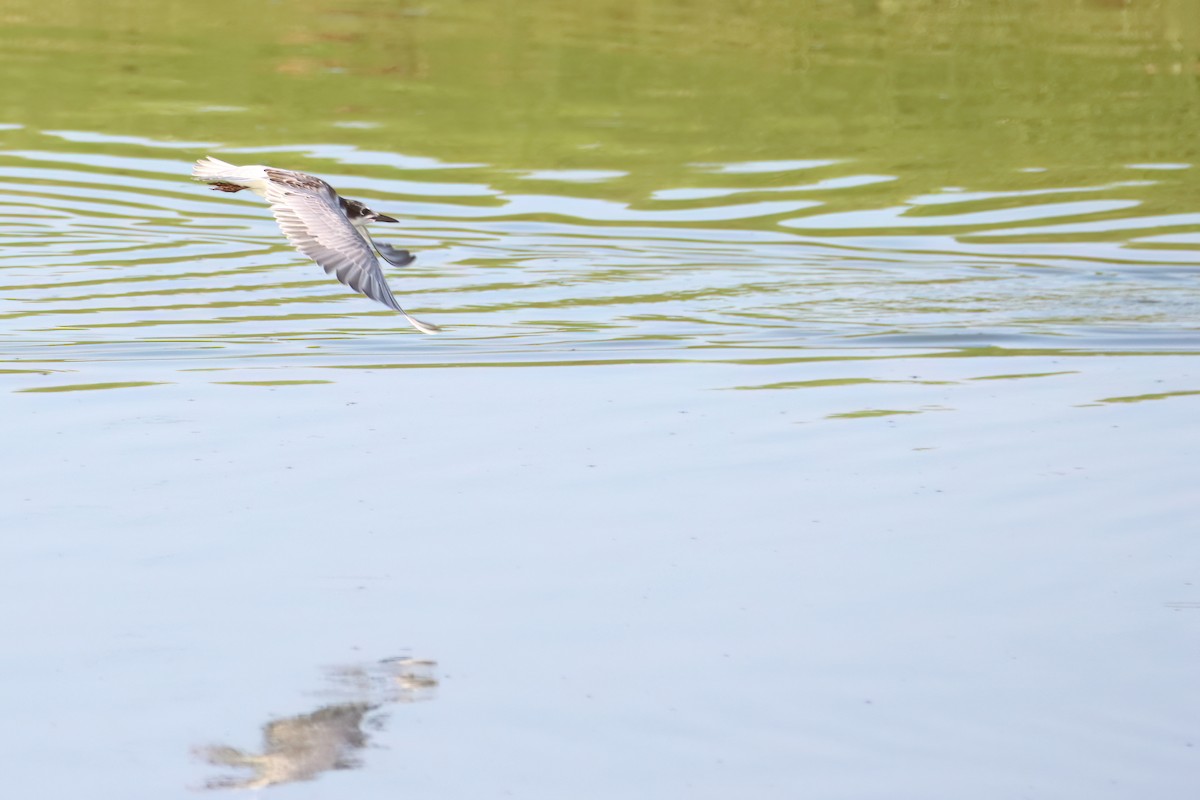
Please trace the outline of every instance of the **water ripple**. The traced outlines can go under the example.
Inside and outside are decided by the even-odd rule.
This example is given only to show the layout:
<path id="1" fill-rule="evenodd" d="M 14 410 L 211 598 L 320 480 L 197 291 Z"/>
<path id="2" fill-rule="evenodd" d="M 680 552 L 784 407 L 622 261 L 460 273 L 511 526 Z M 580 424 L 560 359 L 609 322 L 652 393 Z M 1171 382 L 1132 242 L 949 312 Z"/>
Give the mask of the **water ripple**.
<path id="1" fill-rule="evenodd" d="M 694 165 L 695 186 L 654 186 L 624 170 L 540 170 L 521 173 L 338 145 L 295 145 L 241 150 L 255 160 L 317 172 L 347 193 L 403 218 L 378 234 L 419 254 L 416 264 L 387 272 L 405 307 L 448 328 L 441 338 L 416 337 L 394 314 L 347 291 L 287 245 L 261 201 L 209 192 L 187 179 L 190 162 L 210 145 L 53 130 L 40 148 L 0 151 L 0 330 L 13 362 L 69 360 L 71 351 L 182 359 L 281 357 L 280 343 L 303 344 L 285 357 L 328 366 L 362 365 L 383 351 L 423 364 L 472 362 L 567 363 L 582 351 L 606 361 L 740 360 L 757 357 L 808 358 L 814 348 L 964 348 L 994 346 L 1092 351 L 1198 349 L 1196 268 L 1200 267 L 1200 212 L 1183 209 L 1164 214 L 1153 205 L 1155 181 L 1049 186 L 1044 173 L 1029 173 L 1030 187 L 994 191 L 957 187 L 902 198 L 903 176 L 861 174 L 851 161 L 814 159 Z M 530 195 L 519 188 L 532 179 L 553 191 Z M 798 170 L 815 175 L 803 184 L 787 179 Z M 760 191 L 772 199 L 736 201 Z M 176 159 L 160 158 L 163 149 L 179 150 Z"/>

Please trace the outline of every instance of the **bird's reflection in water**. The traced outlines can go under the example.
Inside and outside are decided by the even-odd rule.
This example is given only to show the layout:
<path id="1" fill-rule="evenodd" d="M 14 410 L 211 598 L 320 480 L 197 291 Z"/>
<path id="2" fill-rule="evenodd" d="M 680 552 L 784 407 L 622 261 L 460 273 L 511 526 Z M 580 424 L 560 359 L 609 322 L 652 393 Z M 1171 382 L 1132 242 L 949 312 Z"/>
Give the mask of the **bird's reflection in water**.
<path id="1" fill-rule="evenodd" d="M 334 687 L 326 693 L 341 698 L 341 702 L 331 702 L 310 713 L 274 720 L 264 725 L 262 752 L 251 752 L 224 745 L 212 745 L 196 748 L 197 755 L 212 765 L 249 769 L 236 775 L 223 775 L 209 780 L 204 786 L 209 789 L 239 788 L 258 789 L 273 785 L 314 779 L 325 771 L 358 767 L 362 763 L 354 755 L 368 743 L 366 728 L 381 730 L 387 716 L 379 710 L 386 705 L 430 699 L 437 682 L 433 675 L 435 662 L 406 658 L 386 659 L 374 664 L 336 667 L 327 672 Z"/>

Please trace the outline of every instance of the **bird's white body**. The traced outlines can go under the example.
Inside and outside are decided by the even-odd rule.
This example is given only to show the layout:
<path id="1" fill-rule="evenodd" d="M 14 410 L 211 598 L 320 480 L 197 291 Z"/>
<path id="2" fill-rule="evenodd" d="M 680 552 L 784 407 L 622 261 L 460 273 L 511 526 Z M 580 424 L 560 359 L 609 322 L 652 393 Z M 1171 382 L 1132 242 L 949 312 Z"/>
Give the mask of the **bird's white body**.
<path id="1" fill-rule="evenodd" d="M 263 165 L 236 166 L 209 156 L 196 162 L 191 175 L 221 191 L 232 192 L 248 189 L 267 200 L 283 233 L 296 248 L 316 262 L 328 273 L 357 291 L 401 313 L 415 328 L 427 334 L 440 331 L 437 326 L 417 320 L 402 309 L 389 288 L 372 246 L 390 263 L 401 266 L 413 260 L 409 253 L 372 240 L 366 226 L 373 221 L 397 222 L 392 218 L 372 211 L 359 202 L 340 197 L 326 182 L 305 173 L 281 170 Z"/>
<path id="2" fill-rule="evenodd" d="M 196 162 L 191 176 L 198 180 L 209 182 L 222 182 L 235 184 L 251 190 L 265 199 L 270 181 L 264 165 L 236 166 L 210 156 L 208 156 Z"/>

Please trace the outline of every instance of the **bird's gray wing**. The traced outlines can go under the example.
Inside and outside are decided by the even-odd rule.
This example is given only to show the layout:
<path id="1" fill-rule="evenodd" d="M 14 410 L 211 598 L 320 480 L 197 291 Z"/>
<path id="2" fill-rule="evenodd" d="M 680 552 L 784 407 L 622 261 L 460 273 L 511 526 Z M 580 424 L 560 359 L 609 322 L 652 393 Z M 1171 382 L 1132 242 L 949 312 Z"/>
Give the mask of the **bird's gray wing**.
<path id="1" fill-rule="evenodd" d="M 399 267 L 408 265 L 415 261 L 416 256 L 412 254 L 408 250 L 395 248 L 389 244 L 372 240 L 373 243 L 380 256 L 391 265 Z"/>
<path id="2" fill-rule="evenodd" d="M 440 330 L 437 326 L 418 320 L 404 311 L 393 295 L 377 260 L 368 243 L 344 215 L 332 189 L 314 178 L 312 184 L 269 182 L 266 197 L 281 230 L 294 246 L 341 282 L 366 296 L 403 314 L 410 324 L 424 333 L 434 333 Z"/>
<path id="3" fill-rule="evenodd" d="M 401 267 L 413 263 L 417 257 L 405 249 L 398 249 L 386 243 L 376 241 L 367 229 L 363 228 L 359 231 L 369 243 L 378 252 L 379 256 L 393 266 Z"/>

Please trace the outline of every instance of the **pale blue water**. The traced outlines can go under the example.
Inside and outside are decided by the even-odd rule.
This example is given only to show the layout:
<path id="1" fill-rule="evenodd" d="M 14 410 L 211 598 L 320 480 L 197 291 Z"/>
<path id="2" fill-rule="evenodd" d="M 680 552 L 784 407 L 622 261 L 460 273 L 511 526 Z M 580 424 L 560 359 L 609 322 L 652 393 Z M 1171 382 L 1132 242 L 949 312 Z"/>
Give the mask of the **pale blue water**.
<path id="1" fill-rule="evenodd" d="M 15 797 L 182 798 L 224 770 L 200 763 L 192 749 L 220 743 L 255 751 L 263 724 L 353 702 L 372 705 L 360 766 L 270 788 L 279 797 L 1189 798 L 1198 770 L 1196 468 L 1200 455 L 1197 210 L 1140 215 L 1157 186 L 1141 164 L 1134 181 L 1083 187 L 1032 172 L 1028 191 L 988 192 L 961 186 L 880 208 L 868 193 L 905 177 L 857 172 L 853 159 L 696 164 L 690 186 L 658 186 L 632 203 L 590 194 L 623 172 L 542 170 L 500 180 L 488 166 L 320 144 L 241 150 L 76 132 L 47 132 L 43 149 L 0 150 L 0 408 L 6 452 L 0 519 L 5 538 L 0 594 L 7 792 Z M 313 171 L 404 223 L 380 237 L 420 253 L 416 265 L 387 272 L 401 303 L 448 332 L 429 338 L 331 280 L 287 246 L 261 202 L 207 191 L 186 179 L 191 159 L 207 153 Z M 340 664 L 376 676 L 379 660 L 406 654 L 439 662 L 424 703 L 395 688 L 333 686 L 325 668 Z M 825 210 L 846 190 L 867 192 L 852 210 Z M 737 175 L 746 189 L 704 185 L 709 175 Z"/>

